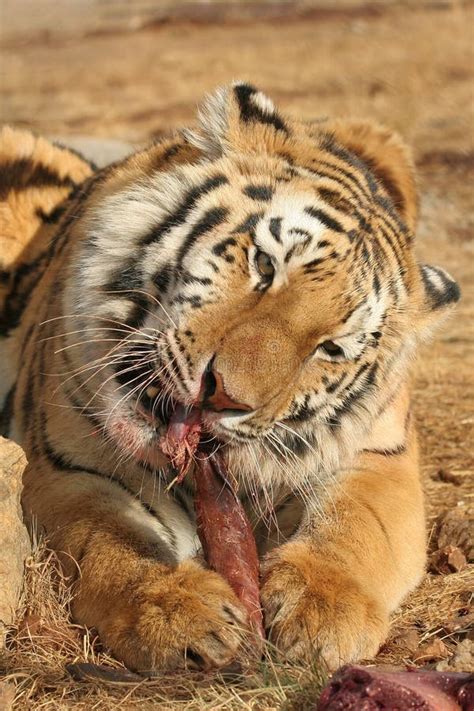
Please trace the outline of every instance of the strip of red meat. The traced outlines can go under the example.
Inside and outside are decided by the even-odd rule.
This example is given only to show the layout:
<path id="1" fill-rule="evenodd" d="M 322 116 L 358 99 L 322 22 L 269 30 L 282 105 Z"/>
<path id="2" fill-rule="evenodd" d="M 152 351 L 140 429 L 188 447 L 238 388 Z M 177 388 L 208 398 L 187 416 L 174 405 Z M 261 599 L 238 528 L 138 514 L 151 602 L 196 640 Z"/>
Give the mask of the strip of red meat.
<path id="1" fill-rule="evenodd" d="M 179 405 L 173 414 L 166 434 L 160 439 L 160 447 L 177 472 L 176 483 L 182 482 L 193 460 L 195 461 L 195 507 L 197 519 L 197 530 L 208 565 L 226 579 L 247 611 L 249 624 L 260 639 L 264 639 L 263 621 L 259 595 L 259 566 L 257 549 L 251 527 L 241 503 L 230 484 L 222 457 L 216 453 L 209 454 L 199 450 L 202 426 L 199 410 Z"/>

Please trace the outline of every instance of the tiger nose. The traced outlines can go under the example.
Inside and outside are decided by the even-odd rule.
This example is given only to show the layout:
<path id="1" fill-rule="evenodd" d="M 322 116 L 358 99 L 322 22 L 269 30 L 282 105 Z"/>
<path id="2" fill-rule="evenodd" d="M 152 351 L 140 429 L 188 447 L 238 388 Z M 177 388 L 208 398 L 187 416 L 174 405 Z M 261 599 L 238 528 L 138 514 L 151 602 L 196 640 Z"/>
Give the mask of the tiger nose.
<path id="1" fill-rule="evenodd" d="M 203 409 L 219 412 L 227 410 L 252 411 L 253 408 L 246 404 L 233 400 L 226 392 L 222 375 L 215 369 L 212 359 L 203 373 L 199 398 L 199 406 Z"/>

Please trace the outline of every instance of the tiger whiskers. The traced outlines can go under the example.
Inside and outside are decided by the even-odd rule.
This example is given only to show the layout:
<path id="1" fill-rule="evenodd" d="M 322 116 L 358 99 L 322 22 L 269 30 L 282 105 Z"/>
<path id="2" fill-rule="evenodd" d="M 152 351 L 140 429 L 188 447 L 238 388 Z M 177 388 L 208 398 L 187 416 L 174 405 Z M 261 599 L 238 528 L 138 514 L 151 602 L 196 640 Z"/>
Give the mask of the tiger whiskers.
<path id="1" fill-rule="evenodd" d="M 177 329 L 177 325 L 176 324 L 166 309 L 163 305 L 155 296 L 144 290 L 136 289 L 126 289 L 122 290 L 105 291 L 104 293 L 109 294 L 118 294 L 122 293 L 139 294 L 144 296 L 149 299 L 153 301 L 161 308 L 171 324 Z M 144 308 L 144 312 L 150 315 L 159 320 L 158 316 L 152 312 Z"/>

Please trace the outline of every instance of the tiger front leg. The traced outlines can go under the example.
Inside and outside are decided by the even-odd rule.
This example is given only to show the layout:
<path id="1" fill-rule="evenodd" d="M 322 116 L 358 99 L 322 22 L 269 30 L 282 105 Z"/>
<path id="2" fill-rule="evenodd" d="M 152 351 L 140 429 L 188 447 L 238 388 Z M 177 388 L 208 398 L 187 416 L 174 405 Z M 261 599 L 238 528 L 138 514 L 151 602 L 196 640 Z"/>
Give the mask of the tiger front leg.
<path id="1" fill-rule="evenodd" d="M 261 596 L 265 614 L 265 623 L 271 639 L 287 658 L 298 662 L 320 656 L 331 670 L 345 663 L 374 656 L 387 635 L 390 614 L 395 610 L 405 595 L 416 586 L 423 574 L 426 544 L 422 497 L 417 468 L 415 446 L 413 441 L 409 451 L 391 456 L 367 452 L 359 458 L 357 469 L 336 490 L 322 523 L 310 519 L 294 539 L 271 552 L 264 560 Z"/>
<path id="2" fill-rule="evenodd" d="M 40 524 L 45 528 L 52 546 L 57 550 L 74 587 L 72 611 L 77 622 L 97 629 L 104 645 L 130 668 L 137 670 L 168 670 L 192 664 L 207 668 L 224 666 L 233 659 L 241 642 L 246 615 L 228 584 L 217 574 L 205 569 L 193 560 L 177 561 L 173 546 L 155 518 L 135 499 L 113 482 L 93 475 L 50 472 L 37 476 L 31 466 L 25 485 L 24 508 L 36 516 Z"/>

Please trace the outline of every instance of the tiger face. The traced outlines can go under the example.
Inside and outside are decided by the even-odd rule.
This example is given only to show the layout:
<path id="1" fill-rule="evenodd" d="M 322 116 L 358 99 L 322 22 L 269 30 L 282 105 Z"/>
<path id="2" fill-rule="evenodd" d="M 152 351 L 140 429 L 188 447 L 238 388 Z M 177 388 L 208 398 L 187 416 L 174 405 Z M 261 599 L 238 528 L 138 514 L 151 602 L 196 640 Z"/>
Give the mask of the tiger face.
<path id="1" fill-rule="evenodd" d="M 207 431 L 236 450 L 233 456 L 284 458 L 304 473 L 306 460 L 313 469 L 315 452 L 322 468 L 333 469 L 361 440 L 404 379 L 417 341 L 431 321 L 459 296 L 456 285 L 443 270 L 418 266 L 412 247 L 416 210 L 416 194 L 411 162 L 399 138 L 370 123 L 324 122 L 308 125 L 281 116 L 269 99 L 248 84 L 238 84 L 213 96 L 202 110 L 199 130 L 180 134 L 171 144 L 154 146 L 126 163 L 98 186 L 76 228 L 78 239 L 64 298 L 65 312 L 77 315 L 79 329 L 93 326 L 101 336 L 70 350 L 78 364 L 103 364 L 90 376 L 97 416 L 112 439 L 139 459 L 160 463 L 156 442 L 177 402 L 200 408 Z"/>

